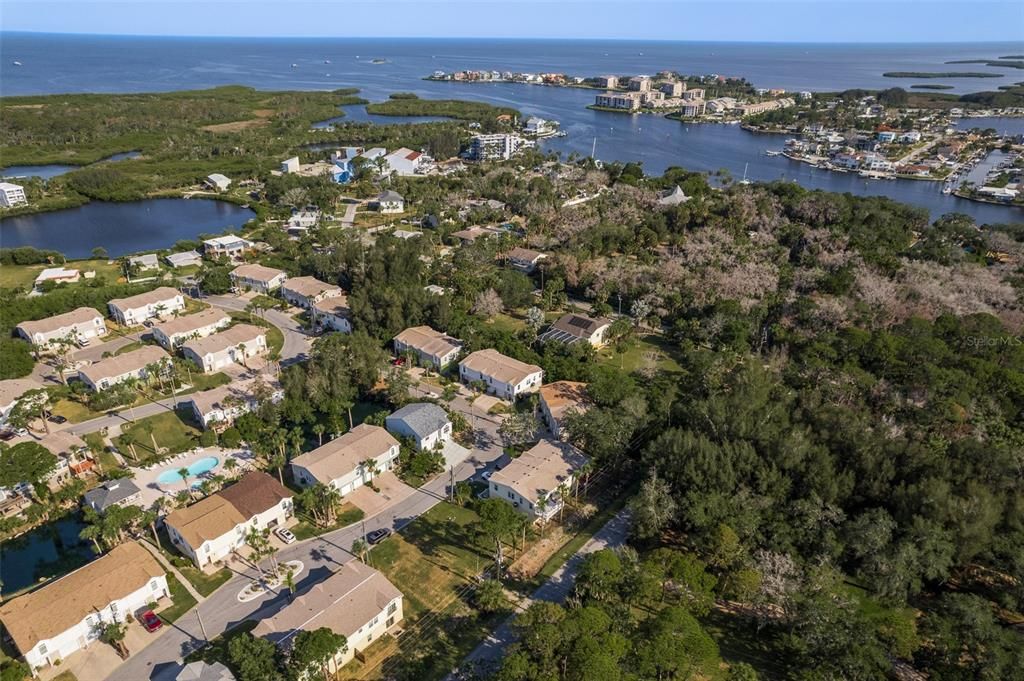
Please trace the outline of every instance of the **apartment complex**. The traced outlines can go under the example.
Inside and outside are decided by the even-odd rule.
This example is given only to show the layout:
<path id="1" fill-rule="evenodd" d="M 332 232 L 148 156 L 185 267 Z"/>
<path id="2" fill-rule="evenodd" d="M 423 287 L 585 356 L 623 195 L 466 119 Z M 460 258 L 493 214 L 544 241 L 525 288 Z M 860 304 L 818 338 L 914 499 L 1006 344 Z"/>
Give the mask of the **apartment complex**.
<path id="1" fill-rule="evenodd" d="M 390 471 L 398 460 L 400 443 L 383 428 L 363 423 L 342 435 L 309 452 L 292 459 L 290 464 L 295 482 L 302 486 L 311 486 L 319 483 L 334 487 L 344 496 L 373 479 L 374 471 L 364 464 L 371 459 L 377 472 Z"/>
<path id="2" fill-rule="evenodd" d="M 214 372 L 233 364 L 245 364 L 247 359 L 265 354 L 268 349 L 265 329 L 247 324 L 240 324 L 206 337 L 188 341 L 181 346 L 184 356 L 197 364 L 204 373 Z"/>
<path id="3" fill-rule="evenodd" d="M 231 318 L 224 312 L 215 308 L 208 308 L 194 314 L 181 316 L 153 326 L 151 330 L 155 340 L 168 351 L 173 351 L 178 345 L 189 340 L 206 337 L 230 325 Z"/>
<path id="4" fill-rule="evenodd" d="M 148 379 L 151 367 L 158 364 L 162 365 L 170 361 L 170 357 L 163 349 L 153 346 L 144 346 L 138 349 L 119 355 L 113 356 L 79 369 L 79 379 L 94 391 L 101 391 L 132 379 L 143 380 Z"/>
<path id="5" fill-rule="evenodd" d="M 93 308 L 87 307 L 80 307 L 69 312 L 40 320 L 23 322 L 16 327 L 17 333 L 35 346 L 42 347 L 63 339 L 69 339 L 73 342 L 80 343 L 104 336 L 108 333 L 103 315 Z"/>
<path id="6" fill-rule="evenodd" d="M 504 355 L 493 349 L 486 349 L 473 352 L 459 363 L 460 379 L 465 383 L 470 384 L 478 381 L 482 383 L 486 392 L 508 400 L 514 400 L 522 394 L 536 391 L 542 383 L 543 371 L 539 366 L 528 364 Z"/>
<path id="7" fill-rule="evenodd" d="M 110 300 L 108 306 L 111 314 L 118 323 L 125 326 L 131 326 L 140 324 L 152 318 L 170 315 L 185 309 L 184 296 L 176 289 L 168 287 L 161 287 L 151 291 L 127 298 Z"/>

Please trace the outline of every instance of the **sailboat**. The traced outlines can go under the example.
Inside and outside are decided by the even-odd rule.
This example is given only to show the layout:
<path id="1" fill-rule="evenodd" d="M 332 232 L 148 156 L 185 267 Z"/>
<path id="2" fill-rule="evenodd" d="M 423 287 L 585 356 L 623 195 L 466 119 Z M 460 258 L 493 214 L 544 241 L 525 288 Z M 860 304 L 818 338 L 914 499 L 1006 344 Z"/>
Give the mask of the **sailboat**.
<path id="1" fill-rule="evenodd" d="M 739 184 L 744 185 L 750 185 L 751 181 L 747 179 L 747 172 L 749 163 L 745 163 L 745 165 L 743 177 L 739 183 Z"/>

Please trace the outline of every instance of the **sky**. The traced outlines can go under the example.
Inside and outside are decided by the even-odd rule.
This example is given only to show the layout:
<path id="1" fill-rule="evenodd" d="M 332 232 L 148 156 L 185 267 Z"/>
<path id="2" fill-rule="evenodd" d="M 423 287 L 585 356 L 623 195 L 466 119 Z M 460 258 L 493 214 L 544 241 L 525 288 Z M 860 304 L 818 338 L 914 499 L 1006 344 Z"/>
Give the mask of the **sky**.
<path id="1" fill-rule="evenodd" d="M 393 0 L 178 0 L 171 2 L 163 0 L 0 0 L 0 30 L 69 33 L 150 35 L 255 36 L 578 38 L 790 42 L 945 42 L 1024 41 L 1024 3 L 1020 0 L 887 0 L 577 0 L 475 0 L 410 2 Z"/>

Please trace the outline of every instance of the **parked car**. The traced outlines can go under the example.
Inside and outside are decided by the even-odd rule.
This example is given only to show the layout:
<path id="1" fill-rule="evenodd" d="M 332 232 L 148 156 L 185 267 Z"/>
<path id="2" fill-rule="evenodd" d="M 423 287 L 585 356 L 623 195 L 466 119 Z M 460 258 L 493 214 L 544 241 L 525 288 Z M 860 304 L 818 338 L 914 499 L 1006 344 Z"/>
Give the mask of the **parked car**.
<path id="1" fill-rule="evenodd" d="M 25 428 L 18 428 L 14 430 L 15 435 L 23 437 L 28 435 L 29 433 L 27 429 Z"/>
<path id="2" fill-rule="evenodd" d="M 15 437 L 15 433 L 10 430 L 5 430 L 0 433 L 0 440 L 5 441 L 9 441 Z"/>
<path id="3" fill-rule="evenodd" d="M 278 528 L 273 532 L 286 544 L 290 544 L 295 542 L 296 538 L 294 534 L 289 530 L 285 528 Z"/>
<path id="4" fill-rule="evenodd" d="M 160 629 L 163 625 L 162 621 L 152 610 L 148 610 L 139 615 L 139 620 L 148 633 L 153 633 Z"/>
<path id="5" fill-rule="evenodd" d="M 483 471 L 480 476 L 484 481 L 488 481 L 491 477 L 493 473 L 493 471 Z"/>
<path id="6" fill-rule="evenodd" d="M 366 536 L 366 540 L 369 544 L 374 545 L 380 542 L 392 534 L 392 530 L 389 528 L 382 528 L 369 532 Z"/>
<path id="7" fill-rule="evenodd" d="M 62 424 L 67 422 L 67 418 L 60 415 L 51 415 L 46 419 L 49 421 L 56 424 Z"/>
<path id="8" fill-rule="evenodd" d="M 403 366 L 406 362 L 406 358 L 404 357 L 398 357 L 391 361 L 393 366 Z"/>

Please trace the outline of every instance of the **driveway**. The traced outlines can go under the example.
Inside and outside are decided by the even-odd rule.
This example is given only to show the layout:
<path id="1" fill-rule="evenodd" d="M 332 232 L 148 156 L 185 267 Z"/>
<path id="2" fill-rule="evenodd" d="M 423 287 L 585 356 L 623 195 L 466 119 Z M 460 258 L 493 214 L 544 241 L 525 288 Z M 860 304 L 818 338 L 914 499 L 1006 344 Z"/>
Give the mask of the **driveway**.
<path id="1" fill-rule="evenodd" d="M 260 316 L 268 322 L 282 331 L 284 338 L 284 342 L 280 357 L 282 366 L 308 359 L 311 345 L 314 337 L 302 328 L 297 321 L 288 314 L 275 309 L 263 310 Z M 244 311 L 249 302 L 247 298 L 231 295 L 212 295 L 204 297 L 204 301 L 222 309 L 233 311 Z"/>
<path id="2" fill-rule="evenodd" d="M 108 353 L 113 354 L 122 347 L 141 340 L 143 332 L 138 331 L 124 335 L 107 334 L 105 342 L 93 341 L 88 346 L 75 350 L 70 357 L 76 362 L 96 362 L 102 359 L 103 353 Z"/>
<path id="3" fill-rule="evenodd" d="M 381 491 L 377 492 L 365 485 L 354 490 L 345 496 L 345 500 L 363 511 L 365 516 L 373 516 L 407 498 L 416 492 L 416 489 L 403 482 L 393 472 L 387 471 L 374 477 L 374 483 Z"/>

